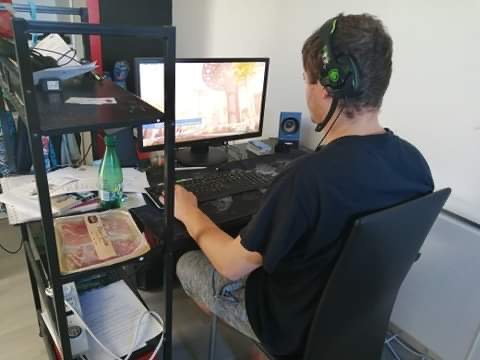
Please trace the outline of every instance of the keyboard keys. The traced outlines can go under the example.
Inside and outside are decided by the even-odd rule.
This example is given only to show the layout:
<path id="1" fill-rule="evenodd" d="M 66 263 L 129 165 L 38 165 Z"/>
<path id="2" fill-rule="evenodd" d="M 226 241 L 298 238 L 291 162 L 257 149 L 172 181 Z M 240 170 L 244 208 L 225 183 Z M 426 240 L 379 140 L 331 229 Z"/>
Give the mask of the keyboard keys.
<path id="1" fill-rule="evenodd" d="M 235 170 L 233 171 L 223 171 L 194 178 L 181 180 L 176 182 L 192 192 L 196 195 L 199 202 L 203 202 L 218 199 L 249 191 L 258 190 L 266 187 L 270 184 L 272 177 L 256 173 L 252 171 Z M 146 189 L 150 196 L 157 202 L 158 197 L 163 193 L 163 184 L 158 185 Z"/>

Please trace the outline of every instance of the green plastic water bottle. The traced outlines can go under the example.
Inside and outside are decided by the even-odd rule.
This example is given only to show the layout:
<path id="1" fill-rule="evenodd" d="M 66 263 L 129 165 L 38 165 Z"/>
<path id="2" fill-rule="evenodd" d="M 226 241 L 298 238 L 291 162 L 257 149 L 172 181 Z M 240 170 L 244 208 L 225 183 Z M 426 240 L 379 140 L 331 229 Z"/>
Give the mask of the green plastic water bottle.
<path id="1" fill-rule="evenodd" d="M 123 193 L 123 175 L 116 149 L 116 138 L 108 134 L 105 139 L 106 150 L 99 171 L 99 196 L 102 208 L 107 209 L 119 208 L 121 205 Z"/>

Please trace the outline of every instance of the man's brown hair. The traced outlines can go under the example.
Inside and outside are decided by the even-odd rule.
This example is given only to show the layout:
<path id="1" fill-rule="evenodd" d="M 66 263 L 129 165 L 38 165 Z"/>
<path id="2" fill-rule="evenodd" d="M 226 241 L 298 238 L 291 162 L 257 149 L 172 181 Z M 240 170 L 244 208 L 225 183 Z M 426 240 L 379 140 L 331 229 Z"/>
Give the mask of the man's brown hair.
<path id="1" fill-rule="evenodd" d="M 335 57 L 342 55 L 348 55 L 352 57 L 357 66 L 359 74 L 359 91 L 356 97 L 340 99 L 340 104 L 345 107 L 344 111 L 348 117 L 353 117 L 355 113 L 364 110 L 372 110 L 381 108 L 383 97 L 388 87 L 392 71 L 392 56 L 393 50 L 391 38 L 380 20 L 369 14 L 359 15 L 340 15 L 337 20 L 336 28 L 331 41 L 331 49 Z M 320 71 L 323 65 L 322 56 L 323 40 L 320 35 L 320 28 L 305 41 L 302 50 L 303 64 L 310 83 L 316 83 L 320 77 Z"/>

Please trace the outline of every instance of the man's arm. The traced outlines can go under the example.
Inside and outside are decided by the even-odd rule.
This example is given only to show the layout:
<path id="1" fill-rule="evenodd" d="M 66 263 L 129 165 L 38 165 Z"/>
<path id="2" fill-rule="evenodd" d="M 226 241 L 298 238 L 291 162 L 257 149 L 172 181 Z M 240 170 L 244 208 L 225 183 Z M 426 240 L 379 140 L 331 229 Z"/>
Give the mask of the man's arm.
<path id="1" fill-rule="evenodd" d="M 194 239 L 210 261 L 216 270 L 223 276 L 231 280 L 236 280 L 250 273 L 254 270 L 262 265 L 263 259 L 259 253 L 246 250 L 240 243 L 240 235 L 234 239 L 223 231 L 217 226 L 198 208 L 195 196 L 182 187 L 177 185 L 175 188 L 175 217 L 184 223 L 190 236 Z"/>

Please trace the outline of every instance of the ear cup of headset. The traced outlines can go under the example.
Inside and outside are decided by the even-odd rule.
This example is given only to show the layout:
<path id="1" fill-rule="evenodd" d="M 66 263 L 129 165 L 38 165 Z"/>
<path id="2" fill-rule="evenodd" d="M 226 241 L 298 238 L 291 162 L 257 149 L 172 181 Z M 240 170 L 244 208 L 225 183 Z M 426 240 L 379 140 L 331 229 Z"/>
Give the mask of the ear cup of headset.
<path id="1" fill-rule="evenodd" d="M 340 99 L 345 98 L 352 98 L 358 95 L 359 91 L 359 75 L 358 68 L 355 63 L 352 57 L 347 55 L 339 56 L 336 60 L 336 70 L 338 74 L 338 81 L 332 82 L 329 75 L 329 82 L 328 89 L 331 95 L 336 97 Z M 330 75 L 332 72 L 330 69 Z"/>
<path id="2" fill-rule="evenodd" d="M 334 51 L 334 36 L 337 26 L 337 22 L 341 16 L 331 19 L 324 24 L 320 30 L 320 36 L 324 44 L 322 56 L 324 63 L 320 73 L 320 82 L 327 90 L 331 96 L 338 99 L 354 97 L 358 95 L 360 81 L 358 68 L 352 56 L 346 54 L 335 56 Z"/>

